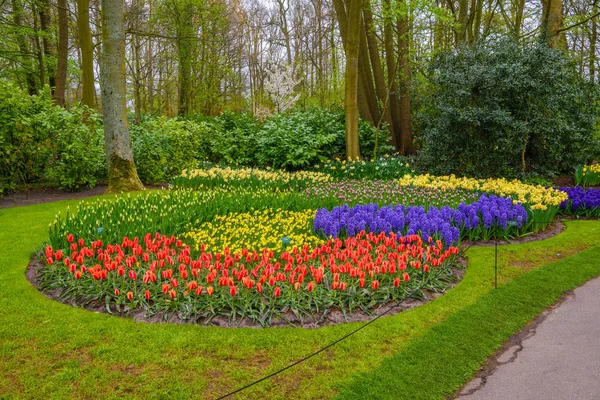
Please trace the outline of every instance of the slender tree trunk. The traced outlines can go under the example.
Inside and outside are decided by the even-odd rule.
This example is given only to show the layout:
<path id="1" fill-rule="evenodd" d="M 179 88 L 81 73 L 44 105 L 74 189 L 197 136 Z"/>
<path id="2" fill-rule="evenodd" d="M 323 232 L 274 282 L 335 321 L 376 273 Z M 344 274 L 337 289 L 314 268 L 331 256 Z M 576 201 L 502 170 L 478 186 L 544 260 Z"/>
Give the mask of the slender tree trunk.
<path id="1" fill-rule="evenodd" d="M 27 85 L 27 90 L 30 95 L 35 95 L 37 92 L 37 80 L 35 76 L 34 69 L 29 46 L 26 35 L 18 35 L 17 39 L 20 53 L 21 53 L 21 62 Z M 20 27 L 22 26 L 22 16 L 23 10 L 21 6 L 20 0 L 12 0 L 12 10 L 13 22 L 15 26 Z"/>
<path id="2" fill-rule="evenodd" d="M 590 78 L 592 82 L 596 83 L 596 57 L 597 35 L 597 17 L 592 19 L 591 24 L 590 46 L 589 53 L 589 68 Z M 593 14 L 598 14 L 598 9 L 597 0 L 594 0 L 592 11 Z"/>
<path id="3" fill-rule="evenodd" d="M 82 95 L 81 104 L 92 108 L 95 107 L 95 88 L 94 81 L 93 58 L 93 47 L 90 26 L 89 0 L 77 0 L 78 12 L 78 19 L 77 17 L 78 26 L 79 42 L 81 50 L 82 87 Z"/>
<path id="4" fill-rule="evenodd" d="M 46 84 L 46 76 L 45 59 L 44 55 L 40 41 L 40 37 L 39 35 L 40 29 L 38 19 L 38 14 L 35 9 L 38 7 L 34 7 L 33 13 L 34 27 L 35 32 L 34 41 L 38 63 L 38 68 L 40 83 L 42 87 Z"/>
<path id="5" fill-rule="evenodd" d="M 400 16 L 397 23 L 400 78 L 399 95 L 400 122 L 401 142 L 401 154 L 408 154 L 413 152 L 413 139 L 411 109 L 410 82 L 409 37 L 409 28 L 410 24 L 408 12 Z M 408 10 L 406 0 L 400 0 L 404 3 L 404 8 Z"/>
<path id="6" fill-rule="evenodd" d="M 375 35 L 373 19 L 369 3 L 365 2 L 363 9 L 364 25 L 369 56 L 371 63 L 372 71 L 375 85 L 375 89 L 378 103 L 384 105 L 383 110 L 378 109 L 378 121 L 373 121 L 376 125 L 381 117 L 381 111 L 383 112 L 383 120 L 387 123 L 392 134 L 392 143 L 396 146 L 395 133 L 396 127 L 393 120 L 390 108 L 390 104 L 387 104 L 386 98 L 389 94 L 381 62 L 381 58 L 378 50 L 377 39 Z"/>
<path id="7" fill-rule="evenodd" d="M 124 5 L 124 0 L 102 0 L 102 35 L 103 39 L 102 48 L 101 89 L 104 119 L 104 129 L 108 167 L 109 183 L 106 193 L 116 193 L 144 189 L 138 175 L 133 159 L 130 136 L 127 125 L 125 62 Z"/>
<path id="8" fill-rule="evenodd" d="M 525 0 L 519 0 L 519 1 L 515 14 L 515 23 L 514 28 L 515 38 L 519 43 L 521 39 L 521 29 L 523 21 L 524 9 L 525 4 Z"/>
<path id="9" fill-rule="evenodd" d="M 391 114 L 392 122 L 389 127 L 392 138 L 392 143 L 395 147 L 397 151 L 401 151 L 401 143 L 400 116 L 401 112 L 398 97 L 398 86 L 397 82 L 398 70 L 396 60 L 396 52 L 394 48 L 394 39 L 393 24 L 390 0 L 384 0 L 384 13 L 387 14 L 384 18 L 384 37 L 385 53 L 387 72 L 387 82 L 389 101 L 389 109 Z"/>
<path id="10" fill-rule="evenodd" d="M 364 119 L 372 122 L 377 120 L 377 107 L 370 69 L 370 65 L 365 65 L 368 61 L 366 42 L 363 50 L 359 48 L 359 54 L 365 54 L 359 57 L 358 65 L 361 72 L 358 84 L 358 105 L 360 116 Z M 349 31 L 349 25 L 348 14 L 343 0 L 333 0 L 335 11 L 339 25 L 341 37 L 344 49 L 347 47 Z M 368 100 L 375 97 L 375 108 L 373 109 L 373 102 Z"/>
<path id="11" fill-rule="evenodd" d="M 56 81 L 56 85 L 54 93 L 54 100 L 57 105 L 64 107 L 65 103 L 65 97 L 67 74 L 68 52 L 68 27 L 67 4 L 67 0 L 57 0 L 58 14 L 58 47 Z"/>
<path id="12" fill-rule="evenodd" d="M 56 50 L 54 37 L 51 26 L 50 4 L 49 0 L 40 0 L 39 7 L 40 24 L 42 33 L 43 33 L 42 40 L 45 59 L 45 65 L 47 72 L 48 81 L 53 94 L 56 84 Z"/>
<path id="13" fill-rule="evenodd" d="M 362 0 L 349 0 L 348 15 L 348 36 L 346 48 L 345 105 L 346 133 L 346 158 L 357 159 L 360 157 L 358 134 L 358 61 L 360 45 L 362 4 Z"/>

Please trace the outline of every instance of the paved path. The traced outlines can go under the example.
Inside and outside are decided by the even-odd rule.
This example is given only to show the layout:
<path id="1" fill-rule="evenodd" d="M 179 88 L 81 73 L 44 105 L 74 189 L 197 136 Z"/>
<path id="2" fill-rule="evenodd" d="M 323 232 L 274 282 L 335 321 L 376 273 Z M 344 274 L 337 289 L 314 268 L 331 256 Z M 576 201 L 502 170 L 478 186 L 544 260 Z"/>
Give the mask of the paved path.
<path id="1" fill-rule="evenodd" d="M 578 288 L 561 304 L 542 315 L 537 322 L 533 324 L 510 342 L 507 349 L 489 363 L 478 376 L 465 386 L 458 396 L 459 400 L 600 400 L 600 277 Z"/>

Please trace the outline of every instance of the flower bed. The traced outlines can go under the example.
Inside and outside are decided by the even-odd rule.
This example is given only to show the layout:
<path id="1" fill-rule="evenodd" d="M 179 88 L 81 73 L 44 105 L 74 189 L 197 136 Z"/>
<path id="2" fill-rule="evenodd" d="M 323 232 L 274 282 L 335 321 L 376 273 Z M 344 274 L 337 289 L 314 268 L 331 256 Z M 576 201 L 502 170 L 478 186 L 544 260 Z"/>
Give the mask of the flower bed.
<path id="1" fill-rule="evenodd" d="M 571 188 L 562 188 L 560 189 L 568 195 L 568 200 L 564 202 L 560 205 L 562 213 L 569 215 L 579 215 L 589 217 L 600 217 L 600 189 L 591 188 L 587 189 L 580 187 L 575 187 Z"/>
<path id="2" fill-rule="evenodd" d="M 363 230 L 376 233 L 383 232 L 394 232 L 407 235 L 418 234 L 424 237 L 440 237 L 446 245 L 456 244 L 463 236 L 472 240 L 482 239 L 487 240 L 496 237 L 505 238 L 517 234 L 527 220 L 528 216 L 526 211 L 521 204 L 513 204 L 513 200 L 492 195 L 482 195 L 479 200 L 471 204 L 461 204 L 455 211 L 449 207 L 436 208 L 431 206 L 427 211 L 422 207 L 388 206 L 380 208 L 375 204 L 337 207 L 330 211 L 326 209 L 317 210 L 314 225 L 315 232 L 328 236 L 335 237 L 348 235 L 352 236 L 357 232 Z"/>
<path id="3" fill-rule="evenodd" d="M 102 301 L 111 312 L 144 309 L 148 315 L 176 313 L 185 320 L 208 322 L 217 315 L 225 315 L 232 321 L 247 318 L 263 326 L 269 326 L 275 317 L 285 318 L 291 312 L 297 319 L 311 318 L 315 321 L 333 309 L 351 312 L 358 309 L 367 311 L 378 305 L 421 295 L 423 290 L 443 291 L 452 277 L 449 267 L 458 252 L 458 248 L 444 246 L 441 241 L 434 242 L 430 237 L 426 243 L 417 235 L 401 236 L 382 233 L 377 235 L 363 232 L 345 240 L 335 239 L 313 247 L 307 245 L 284 252 L 278 258 L 272 251 L 250 252 L 243 250 L 238 254 L 224 248 L 223 253 L 202 252 L 194 257 L 191 248 L 176 238 L 157 234 L 131 239 L 124 237 L 120 244 L 106 244 L 100 240 L 88 241 L 67 234 L 67 248 L 57 249 L 47 246 L 44 254 L 46 262 L 41 272 L 40 287 L 46 290 L 62 290 L 62 299 L 72 299 L 81 303 Z"/>
<path id="4" fill-rule="evenodd" d="M 315 169 L 320 172 L 323 172 L 337 179 L 348 179 L 389 180 L 401 178 L 406 174 L 415 174 L 404 157 L 393 155 L 386 155 L 377 159 L 365 160 L 341 160 L 338 158 L 321 164 L 315 165 Z"/>
<path id="5" fill-rule="evenodd" d="M 307 199 L 332 200 L 350 205 L 374 203 L 381 205 L 393 205 L 400 204 L 408 206 L 417 205 L 426 207 L 433 206 L 439 207 L 446 206 L 455 207 L 462 203 L 469 203 L 475 201 L 479 198 L 479 194 L 470 190 L 405 186 L 401 185 L 394 181 L 366 180 L 354 180 L 344 179 L 346 180 L 310 183 L 303 192 Z"/>
<path id="6" fill-rule="evenodd" d="M 287 189 L 291 187 L 304 187 L 307 183 L 314 182 L 324 182 L 332 180 L 332 177 L 324 173 L 307 171 L 289 172 L 278 170 L 266 170 L 246 168 L 216 167 L 212 167 L 207 169 L 184 170 L 181 175 L 173 180 L 173 185 L 177 188 L 202 189 L 226 186 L 231 187 L 267 187 L 272 188 Z"/>
<path id="7" fill-rule="evenodd" d="M 229 248 L 232 253 L 240 253 L 244 248 L 252 250 L 267 249 L 279 254 L 287 248 L 296 247 L 300 248 L 306 245 L 313 247 L 323 241 L 312 233 L 312 226 L 315 214 L 314 210 L 297 211 L 275 210 L 270 208 L 262 211 L 257 210 L 245 213 L 231 213 L 225 216 L 216 216 L 213 221 L 205 223 L 186 233 L 182 237 L 191 240 L 194 244 L 192 248 L 205 251 L 220 251 L 224 248 Z"/>
<path id="8" fill-rule="evenodd" d="M 487 179 L 459 178 L 453 175 L 439 177 L 428 175 L 413 176 L 407 175 L 399 180 L 400 184 L 405 185 L 435 188 L 458 188 L 503 196 L 512 198 L 515 203 L 521 203 L 527 210 L 529 214 L 527 225 L 523 227 L 523 232 L 535 232 L 546 229 L 552 222 L 559 211 L 560 204 L 568 199 L 567 194 L 559 190 L 538 185 L 528 185 L 517 180 L 495 179 Z"/>

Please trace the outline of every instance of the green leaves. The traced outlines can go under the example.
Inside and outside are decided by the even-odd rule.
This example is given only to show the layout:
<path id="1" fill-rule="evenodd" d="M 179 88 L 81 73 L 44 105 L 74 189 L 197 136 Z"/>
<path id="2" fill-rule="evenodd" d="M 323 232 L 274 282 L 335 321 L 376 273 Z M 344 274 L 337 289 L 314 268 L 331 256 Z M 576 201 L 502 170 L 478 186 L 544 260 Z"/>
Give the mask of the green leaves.
<path id="1" fill-rule="evenodd" d="M 594 125 L 597 119 L 598 88 L 583 79 L 571 61 L 563 52 L 548 48 L 545 44 L 532 44 L 520 46 L 510 39 L 496 39 L 454 52 L 441 52 L 430 66 L 433 77 L 433 86 L 420 114 L 424 143 L 420 161 L 434 174 L 455 174 L 479 177 L 501 176 L 514 177 L 535 173 L 548 177 L 571 170 L 577 164 L 594 157 L 598 142 L 594 137 Z"/>

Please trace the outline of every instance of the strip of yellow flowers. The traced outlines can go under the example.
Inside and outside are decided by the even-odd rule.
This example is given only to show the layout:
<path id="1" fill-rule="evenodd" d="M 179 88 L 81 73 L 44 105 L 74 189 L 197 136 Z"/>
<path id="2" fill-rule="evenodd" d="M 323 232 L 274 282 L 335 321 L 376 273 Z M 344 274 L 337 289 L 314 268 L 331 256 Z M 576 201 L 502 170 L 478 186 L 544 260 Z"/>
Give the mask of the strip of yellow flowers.
<path id="1" fill-rule="evenodd" d="M 600 164 L 595 164 L 591 165 L 585 165 L 583 168 L 583 172 L 584 176 L 586 173 L 600 173 Z"/>
<path id="2" fill-rule="evenodd" d="M 458 188 L 483 192 L 494 194 L 506 197 L 512 197 L 515 203 L 519 202 L 525 205 L 529 205 L 532 210 L 546 210 L 548 206 L 557 206 L 568 199 L 568 195 L 564 192 L 551 188 L 546 188 L 540 185 L 534 185 L 526 184 L 518 180 L 496 179 L 478 179 L 462 177 L 456 177 L 455 175 L 445 176 L 434 176 L 427 174 L 414 176 L 406 175 L 398 181 L 401 185 L 426 187 L 430 188 L 451 189 Z"/>
<path id="3" fill-rule="evenodd" d="M 232 253 L 240 253 L 244 247 L 250 251 L 256 250 L 260 252 L 264 247 L 277 253 L 295 247 L 300 247 L 306 244 L 311 247 L 321 243 L 322 239 L 312 233 L 312 225 L 315 215 L 315 210 L 308 210 L 296 212 L 270 208 L 262 211 L 253 211 L 246 213 L 233 213 L 223 216 L 216 216 L 212 222 L 204 223 L 183 236 L 191 239 L 194 243 L 189 244 L 200 251 L 202 243 L 206 245 L 206 251 L 221 251 L 227 246 Z"/>
<path id="4" fill-rule="evenodd" d="M 197 178 L 222 179 L 225 181 L 236 181 L 254 179 L 261 181 L 276 181 L 286 183 L 296 181 L 302 181 L 323 182 L 332 180 L 331 176 L 325 173 L 308 171 L 302 171 L 292 172 L 268 170 L 245 168 L 235 169 L 228 167 L 213 167 L 206 169 L 184 170 L 180 176 L 190 179 Z"/>

